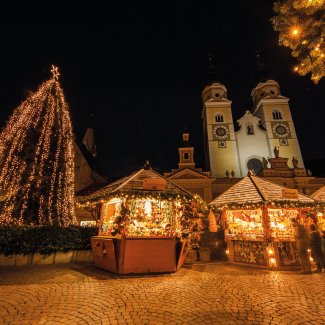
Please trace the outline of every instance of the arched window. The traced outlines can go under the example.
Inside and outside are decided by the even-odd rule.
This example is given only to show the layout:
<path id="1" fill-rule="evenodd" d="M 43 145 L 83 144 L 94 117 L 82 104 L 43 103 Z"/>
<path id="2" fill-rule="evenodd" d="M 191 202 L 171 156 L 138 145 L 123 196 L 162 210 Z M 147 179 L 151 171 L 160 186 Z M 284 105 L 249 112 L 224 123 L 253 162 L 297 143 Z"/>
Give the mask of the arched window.
<path id="1" fill-rule="evenodd" d="M 222 113 L 221 115 L 220 113 L 216 115 L 215 118 L 215 122 L 224 122 L 224 118 Z"/>
<path id="2" fill-rule="evenodd" d="M 247 169 L 249 170 L 253 170 L 256 176 L 260 171 L 264 170 L 263 169 L 263 164 L 260 160 L 256 158 L 251 158 L 247 163 Z"/>
<path id="3" fill-rule="evenodd" d="M 188 160 L 189 158 L 189 153 L 184 153 L 183 158 L 185 159 L 183 160 Z"/>
<path id="4" fill-rule="evenodd" d="M 274 121 L 275 120 L 280 120 L 282 119 L 282 115 L 280 111 L 278 110 L 274 110 L 272 113 Z"/>
<path id="5" fill-rule="evenodd" d="M 247 135 L 254 135 L 254 128 L 252 124 L 251 123 L 247 123 L 246 127 L 247 133 Z"/>

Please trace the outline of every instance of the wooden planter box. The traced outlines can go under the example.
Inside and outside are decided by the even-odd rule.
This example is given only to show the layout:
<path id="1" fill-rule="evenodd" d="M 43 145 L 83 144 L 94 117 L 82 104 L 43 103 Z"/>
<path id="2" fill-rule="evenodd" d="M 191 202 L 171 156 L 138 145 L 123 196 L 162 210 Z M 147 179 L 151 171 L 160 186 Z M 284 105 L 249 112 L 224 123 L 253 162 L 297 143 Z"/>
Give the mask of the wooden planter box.
<path id="1" fill-rule="evenodd" d="M 108 236 L 94 236 L 91 239 L 94 262 L 95 266 L 117 274 L 130 274 L 167 273 L 175 272 L 181 267 L 185 259 L 187 251 L 186 241 L 181 242 L 172 237 L 127 237 L 119 238 Z"/>
<path id="2" fill-rule="evenodd" d="M 78 263 L 93 262 L 92 250 L 73 250 L 75 251 L 62 252 L 58 252 L 52 253 L 48 255 L 43 255 L 39 253 L 35 253 L 24 255 L 19 254 L 10 256 L 5 256 L 0 253 L 0 266 L 21 266 L 36 265 L 57 264 Z"/>

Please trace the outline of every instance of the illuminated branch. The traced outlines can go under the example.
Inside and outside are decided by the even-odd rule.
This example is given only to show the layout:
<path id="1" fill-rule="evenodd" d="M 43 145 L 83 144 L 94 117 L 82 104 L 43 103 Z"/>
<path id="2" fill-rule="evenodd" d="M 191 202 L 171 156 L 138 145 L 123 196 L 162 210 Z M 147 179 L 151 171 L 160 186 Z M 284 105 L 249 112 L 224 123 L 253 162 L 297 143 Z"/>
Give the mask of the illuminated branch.
<path id="1" fill-rule="evenodd" d="M 292 50 L 292 56 L 297 58 L 298 63 L 293 70 L 301 75 L 305 75 L 311 72 L 311 79 L 317 84 L 325 74 L 325 59 L 324 55 L 325 49 L 325 0 L 287 0 L 274 2 L 274 11 L 278 14 L 271 19 L 274 29 L 279 32 L 279 44 L 288 47 Z"/>

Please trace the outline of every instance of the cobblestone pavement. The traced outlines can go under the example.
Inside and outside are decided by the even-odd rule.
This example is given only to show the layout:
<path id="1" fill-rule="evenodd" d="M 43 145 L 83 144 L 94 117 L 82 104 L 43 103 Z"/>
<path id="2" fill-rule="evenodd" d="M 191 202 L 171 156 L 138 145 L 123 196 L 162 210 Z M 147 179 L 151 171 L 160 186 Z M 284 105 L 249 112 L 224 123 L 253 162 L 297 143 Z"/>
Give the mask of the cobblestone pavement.
<path id="1" fill-rule="evenodd" d="M 89 265 L 44 266 L 32 267 L 0 267 L 0 324 L 177 324 L 325 324 L 325 273 L 303 275 L 296 272 L 278 272 L 233 266 L 227 263 L 218 263 L 205 265 L 196 265 L 191 269 L 183 268 L 175 274 L 148 276 L 115 276 Z"/>

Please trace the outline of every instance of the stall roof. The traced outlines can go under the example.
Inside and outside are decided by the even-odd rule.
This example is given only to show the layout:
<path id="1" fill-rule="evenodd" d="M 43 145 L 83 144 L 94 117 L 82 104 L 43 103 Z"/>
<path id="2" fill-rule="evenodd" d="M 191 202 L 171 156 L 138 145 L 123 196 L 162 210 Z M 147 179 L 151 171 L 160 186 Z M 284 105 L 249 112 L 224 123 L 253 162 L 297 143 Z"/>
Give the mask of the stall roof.
<path id="1" fill-rule="evenodd" d="M 239 204 L 252 203 L 260 203 L 270 201 L 275 201 L 279 202 L 284 201 L 297 201 L 305 203 L 313 203 L 314 199 L 302 194 L 298 193 L 296 198 L 290 198 L 286 197 L 283 190 L 288 190 L 290 193 L 290 189 L 266 180 L 260 177 L 254 176 L 247 176 L 244 178 L 222 194 L 212 201 L 209 205 L 219 206 L 228 204 L 233 203 Z"/>
<path id="2" fill-rule="evenodd" d="M 325 202 L 325 186 L 323 186 L 310 196 L 312 197 L 312 198 L 316 200 L 323 201 Z"/>
<path id="3" fill-rule="evenodd" d="M 78 197 L 81 199 L 85 199 L 89 200 L 96 198 L 104 197 L 115 192 L 122 191 L 135 191 L 133 192 L 142 191 L 151 191 L 168 193 L 186 195 L 192 195 L 192 194 L 174 183 L 161 175 L 150 168 L 143 168 L 108 185 L 94 192 L 89 195 L 82 197 Z M 150 188 L 150 181 L 153 185 L 156 181 L 157 188 Z M 149 181 L 149 187 L 144 184 L 148 184 L 148 179 Z"/>

